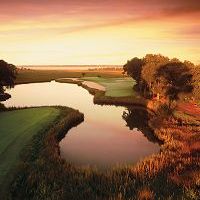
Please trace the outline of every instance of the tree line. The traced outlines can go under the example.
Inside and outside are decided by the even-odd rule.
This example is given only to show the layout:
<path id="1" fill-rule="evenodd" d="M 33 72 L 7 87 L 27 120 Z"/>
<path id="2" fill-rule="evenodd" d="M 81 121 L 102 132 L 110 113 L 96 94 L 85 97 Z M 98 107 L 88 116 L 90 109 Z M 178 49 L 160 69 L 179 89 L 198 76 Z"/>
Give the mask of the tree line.
<path id="1" fill-rule="evenodd" d="M 182 62 L 176 58 L 170 59 L 169 58 L 159 54 L 153 55 L 155 54 L 147 54 L 144 58 L 139 58 L 135 57 L 127 62 L 123 67 L 125 73 L 132 77 L 136 82 L 135 89 L 145 97 L 148 98 L 155 98 L 158 100 L 164 99 L 171 107 L 171 103 L 178 100 L 182 98 L 194 99 L 198 101 L 200 100 L 200 65 L 195 65 L 191 62 L 187 61 Z"/>

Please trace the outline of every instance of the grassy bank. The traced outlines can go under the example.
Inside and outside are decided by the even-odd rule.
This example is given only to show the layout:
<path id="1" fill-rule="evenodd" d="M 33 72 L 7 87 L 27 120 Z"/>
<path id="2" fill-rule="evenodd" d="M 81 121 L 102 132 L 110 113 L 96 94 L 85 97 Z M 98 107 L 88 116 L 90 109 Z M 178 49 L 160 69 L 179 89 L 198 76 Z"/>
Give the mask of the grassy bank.
<path id="1" fill-rule="evenodd" d="M 0 181 L 1 186 L 0 195 L 1 199 L 16 199 L 19 194 L 16 197 L 12 195 L 12 189 L 16 188 L 12 184 L 9 188 L 12 179 L 15 185 L 18 180 L 19 176 L 24 175 L 24 170 L 22 166 L 28 163 L 33 164 L 32 160 L 36 161 L 41 155 L 40 154 L 46 147 L 44 143 L 47 142 L 45 138 L 47 135 L 51 137 L 53 141 L 48 141 L 48 145 L 53 145 L 55 141 L 59 141 L 64 137 L 66 133 L 71 127 L 76 125 L 83 121 L 84 116 L 76 110 L 70 108 L 64 107 L 42 107 L 21 109 L 17 110 L 13 109 L 9 111 L 5 111 L 0 113 L 0 132 L 1 136 L 0 147 L 0 156 L 1 163 L 0 168 L 1 172 Z M 56 142 L 56 146 L 52 146 L 54 151 L 53 154 L 49 155 L 50 157 L 54 154 L 58 154 L 59 150 L 58 143 Z M 53 130 L 56 135 L 50 134 Z M 57 129 L 53 126 L 57 123 Z M 45 163 L 48 165 L 51 163 Z M 29 192 L 32 192 L 31 188 Z M 29 178 L 28 176 L 25 178 Z"/>
<path id="2" fill-rule="evenodd" d="M 8 199 L 60 199 L 63 193 L 62 190 L 62 184 L 66 184 L 64 183 L 67 182 L 68 190 L 70 190 L 70 186 L 76 183 L 78 177 L 74 179 L 73 170 L 80 171 L 69 164 L 68 164 L 60 158 L 59 149 L 58 143 L 65 135 L 70 128 L 77 125 L 84 120 L 84 115 L 75 110 L 70 108 L 64 107 L 59 107 L 60 112 L 60 116 L 47 128 L 36 135 L 29 145 L 24 150 L 21 155 L 21 161 L 12 184 L 11 185 L 7 198 Z"/>
<path id="3" fill-rule="evenodd" d="M 1 188 L 5 188 L 1 185 L 7 185 L 8 177 L 12 174 L 12 170 L 16 165 L 19 161 L 19 154 L 26 144 L 30 141 L 32 137 L 47 126 L 54 121 L 59 114 L 59 110 L 55 108 L 47 108 L 37 108 L 25 109 L 3 112 L 0 113 L 0 139 L 1 137 L 0 144 L 0 184 Z"/>

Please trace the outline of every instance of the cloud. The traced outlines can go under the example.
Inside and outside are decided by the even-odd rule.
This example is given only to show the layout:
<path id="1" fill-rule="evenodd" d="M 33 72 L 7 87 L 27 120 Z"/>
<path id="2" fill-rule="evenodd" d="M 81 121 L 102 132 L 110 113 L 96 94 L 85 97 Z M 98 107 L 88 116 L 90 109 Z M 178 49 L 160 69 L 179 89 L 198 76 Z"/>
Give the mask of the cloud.
<path id="1" fill-rule="evenodd" d="M 182 35 L 186 37 L 190 37 L 190 38 L 195 40 L 196 39 L 200 39 L 200 26 L 196 27 L 197 26 L 190 26 L 192 27 L 183 28 L 180 30 L 179 30 L 177 34 Z"/>
<path id="2" fill-rule="evenodd" d="M 131 17 L 148 16 L 154 14 L 156 18 L 158 14 L 162 17 L 163 16 L 169 16 L 198 13 L 200 12 L 200 4 L 199 0 L 168 0 L 164 1 L 156 0 L 122 0 L 100 0 L 102 1 L 88 0 L 85 1 L 79 0 L 31 0 L 0 0 L 0 16 L 9 19 L 15 18 L 32 17 L 38 18 L 39 17 L 43 17 L 51 15 L 55 16 L 80 17 L 84 17 L 89 19 L 92 16 L 99 16 L 103 18 L 113 18 L 113 16 L 119 16 L 123 18 L 128 16 Z"/>
<path id="3" fill-rule="evenodd" d="M 100 0 L 102 1 L 88 0 L 84 1 L 80 0 L 75 0 L 71 1 L 67 0 L 19 0 L 1 0 L 0 3 L 0 36 L 24 35 L 27 38 L 30 32 L 30 37 L 35 36 L 48 34 L 49 35 L 60 34 L 60 35 L 94 29 L 101 28 L 131 25 L 133 27 L 141 27 L 141 25 L 145 26 L 149 24 L 153 28 L 156 22 L 161 25 L 165 22 L 169 22 L 178 25 L 171 27 L 167 27 L 172 34 L 190 36 L 191 38 L 194 34 L 196 38 L 198 33 L 197 29 L 200 23 L 200 5 L 199 0 L 167 0 L 163 1 L 157 0 L 123 0 L 125 1 L 117 0 Z M 192 21 L 193 25 L 192 29 L 188 29 L 188 25 Z M 184 30 L 179 24 L 185 24 L 186 28 Z"/>

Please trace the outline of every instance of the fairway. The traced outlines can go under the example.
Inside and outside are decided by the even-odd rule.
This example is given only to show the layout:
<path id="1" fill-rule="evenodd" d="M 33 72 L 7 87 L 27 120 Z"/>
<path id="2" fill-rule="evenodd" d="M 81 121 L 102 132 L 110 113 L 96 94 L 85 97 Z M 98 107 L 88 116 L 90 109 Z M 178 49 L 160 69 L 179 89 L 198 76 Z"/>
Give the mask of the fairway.
<path id="1" fill-rule="evenodd" d="M 10 174 L 11 171 L 18 162 L 19 158 L 20 152 L 24 147 L 24 146 L 30 142 L 32 137 L 56 119 L 60 112 L 58 109 L 51 107 L 42 107 L 40 108 L 34 108 L 18 110 L 3 112 L 0 113 L 0 185 L 6 183 L 7 178 Z"/>
<path id="2" fill-rule="evenodd" d="M 106 96 L 117 97 L 130 96 L 134 96 L 134 92 L 133 87 L 135 83 L 133 79 L 131 78 L 111 78 L 93 77 L 85 77 L 80 79 L 83 79 L 81 80 L 91 81 L 95 82 L 105 87 L 106 88 L 106 92 L 105 94 Z"/>

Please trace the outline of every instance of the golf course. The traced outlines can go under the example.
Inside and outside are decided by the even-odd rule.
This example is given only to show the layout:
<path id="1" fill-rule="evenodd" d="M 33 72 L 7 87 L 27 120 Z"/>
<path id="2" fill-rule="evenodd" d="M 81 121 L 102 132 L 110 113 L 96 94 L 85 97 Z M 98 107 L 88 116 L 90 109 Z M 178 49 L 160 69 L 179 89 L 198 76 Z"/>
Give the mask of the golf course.
<path id="1" fill-rule="evenodd" d="M 81 85 L 81 83 L 91 89 L 96 89 L 101 91 L 105 91 L 105 93 L 104 95 L 108 97 L 129 97 L 134 96 L 136 95 L 136 91 L 133 90 L 135 83 L 131 78 L 125 77 L 101 77 L 100 75 L 98 76 L 91 76 L 88 74 L 87 76 L 79 78 L 60 78 L 56 79 L 57 82 L 64 83 L 73 83 Z"/>
<path id="2" fill-rule="evenodd" d="M 58 109 L 51 107 L 42 107 L 38 108 L 33 108 L 16 110 L 4 112 L 0 112 L 0 138 L 1 136 L 0 145 L 0 185 L 5 184 L 8 180 L 9 175 L 10 175 L 13 168 L 18 164 L 20 153 L 27 144 L 31 141 L 32 137 L 41 131 L 57 118 L 60 112 Z"/>
<path id="3" fill-rule="evenodd" d="M 175 63 L 167 58 L 161 57 L 169 64 L 163 68 L 162 62 L 157 65 L 150 65 L 156 71 L 151 75 L 147 70 L 149 66 L 149 61 L 139 62 L 146 59 L 156 63 L 160 59 L 160 55 L 149 55 L 141 59 L 135 58 L 126 64 L 123 69 L 126 74 L 121 71 L 75 71 L 32 70 L 16 68 L 17 72 L 16 79 L 11 69 L 7 76 L 14 79 L 6 83 L 9 87 L 2 87 L 3 94 L 10 94 L 11 98 L 1 104 L 0 121 L 0 199 L 16 200 L 29 199 L 109 199 L 137 200 L 142 199 L 199 199 L 199 117 L 199 105 L 194 101 L 195 97 L 198 103 L 198 79 L 193 68 L 188 70 L 187 63 Z M 134 68 L 137 63 L 142 63 L 139 69 Z M 188 88 L 192 90 L 188 95 Z M 4 82 L 11 79 L 5 78 Z M 174 72 L 174 66 L 178 68 Z"/>
<path id="4" fill-rule="evenodd" d="M 105 87 L 105 96 L 118 97 L 129 96 L 133 96 L 134 94 L 133 86 L 134 86 L 133 80 L 130 78 L 113 78 L 95 77 L 85 77 L 80 79 L 86 81 L 91 81 L 99 84 Z"/>

